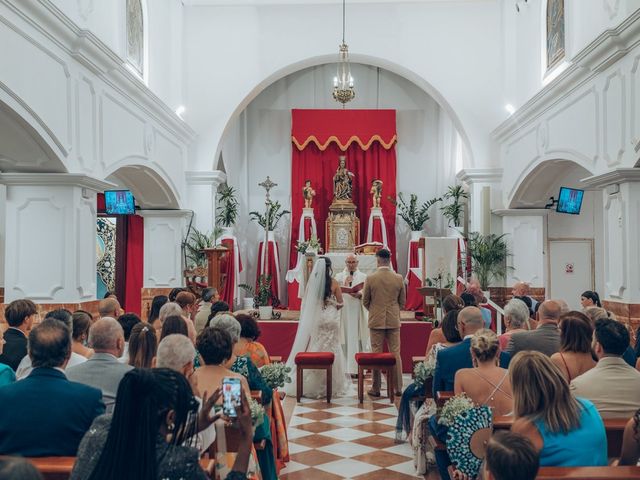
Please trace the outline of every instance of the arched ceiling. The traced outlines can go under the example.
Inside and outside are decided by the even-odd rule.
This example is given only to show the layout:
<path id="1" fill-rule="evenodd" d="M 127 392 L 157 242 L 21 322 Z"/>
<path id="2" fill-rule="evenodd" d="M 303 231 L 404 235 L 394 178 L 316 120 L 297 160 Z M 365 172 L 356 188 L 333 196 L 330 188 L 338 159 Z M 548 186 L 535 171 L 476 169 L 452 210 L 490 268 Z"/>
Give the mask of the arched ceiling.
<path id="1" fill-rule="evenodd" d="M 120 168 L 110 175 L 107 180 L 123 188 L 131 190 L 136 200 L 136 204 L 143 209 L 180 209 L 178 200 L 172 190 L 162 177 L 153 170 L 145 166 L 139 165 L 129 165 Z"/>

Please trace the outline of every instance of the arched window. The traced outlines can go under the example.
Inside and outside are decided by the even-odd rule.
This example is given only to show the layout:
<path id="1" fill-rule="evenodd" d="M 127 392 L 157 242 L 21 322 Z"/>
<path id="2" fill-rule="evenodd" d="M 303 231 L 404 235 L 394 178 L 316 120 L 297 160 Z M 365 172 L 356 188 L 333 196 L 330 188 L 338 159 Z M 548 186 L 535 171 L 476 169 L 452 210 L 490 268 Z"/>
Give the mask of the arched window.
<path id="1" fill-rule="evenodd" d="M 141 78 L 144 78 L 145 68 L 145 48 L 144 41 L 145 37 L 144 32 L 145 27 L 143 7 L 141 0 L 126 0 L 126 35 L 127 39 L 126 52 L 126 58 L 127 62 Z"/>
<path id="2" fill-rule="evenodd" d="M 565 19 L 564 0 L 547 0 L 546 21 L 546 36 L 547 70 L 551 69 L 562 61 L 565 56 Z"/>

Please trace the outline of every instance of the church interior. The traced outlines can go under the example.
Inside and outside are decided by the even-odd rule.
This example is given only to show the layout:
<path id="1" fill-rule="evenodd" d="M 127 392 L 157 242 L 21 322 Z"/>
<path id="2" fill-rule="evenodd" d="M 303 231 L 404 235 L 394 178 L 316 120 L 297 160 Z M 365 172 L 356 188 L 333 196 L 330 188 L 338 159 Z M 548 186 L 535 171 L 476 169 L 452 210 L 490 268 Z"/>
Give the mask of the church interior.
<path id="1" fill-rule="evenodd" d="M 0 203 L 0 368 L 0 478 L 61 478 L 366 479 L 640 479 L 640 120 L 640 0 L 0 0 Z M 39 370 L 56 370 L 63 378 L 102 390 L 101 416 L 92 415 L 69 451 L 36 447 L 27 423 L 15 434 L 10 401 L 21 403 Z M 165 404 L 148 446 L 132 452 L 155 465 L 134 471 L 113 443 L 116 433 L 133 439 L 143 427 L 117 422 L 152 393 L 125 397 L 136 381 L 168 382 L 170 368 L 199 407 L 185 416 L 184 432 L 177 429 L 180 406 Z M 43 344 L 64 319 L 71 332 L 67 355 L 58 365 Z M 93 355 L 106 356 L 130 369 L 89 370 Z M 63 428 L 45 428 L 34 435 L 62 445 Z M 197 460 L 164 461 L 196 447 Z M 106 427 L 105 438 L 91 436 L 92 424 Z M 242 428 L 242 417 L 252 414 L 253 433 Z M 153 333 L 146 361 L 140 344 Z M 214 421 L 206 408 L 233 417 Z"/>

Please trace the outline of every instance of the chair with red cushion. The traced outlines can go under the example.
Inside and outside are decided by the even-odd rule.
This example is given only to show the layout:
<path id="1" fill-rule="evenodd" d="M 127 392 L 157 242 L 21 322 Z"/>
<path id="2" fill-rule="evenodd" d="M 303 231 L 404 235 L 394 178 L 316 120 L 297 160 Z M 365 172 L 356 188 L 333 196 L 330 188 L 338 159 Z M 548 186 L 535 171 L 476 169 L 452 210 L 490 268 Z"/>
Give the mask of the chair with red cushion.
<path id="1" fill-rule="evenodd" d="M 358 394 L 359 402 L 363 404 L 364 392 L 364 375 L 366 370 L 379 370 L 386 371 L 387 375 L 387 391 L 389 399 L 393 404 L 394 396 L 394 373 L 396 361 L 395 355 L 391 353 L 356 353 L 355 358 L 358 365 Z"/>
<path id="2" fill-rule="evenodd" d="M 332 394 L 332 367 L 336 356 L 330 352 L 299 352 L 295 358 L 297 383 L 296 390 L 297 401 L 300 402 L 303 392 L 303 372 L 307 369 L 321 369 L 326 371 L 326 381 L 327 403 L 330 403 Z"/>

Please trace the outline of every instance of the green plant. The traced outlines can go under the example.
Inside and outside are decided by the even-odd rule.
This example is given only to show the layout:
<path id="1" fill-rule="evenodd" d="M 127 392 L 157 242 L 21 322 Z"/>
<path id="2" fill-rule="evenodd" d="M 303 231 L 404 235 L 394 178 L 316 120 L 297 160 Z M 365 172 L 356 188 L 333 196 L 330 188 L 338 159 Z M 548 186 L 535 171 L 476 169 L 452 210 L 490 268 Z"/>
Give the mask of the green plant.
<path id="1" fill-rule="evenodd" d="M 290 211 L 283 209 L 279 201 L 271 202 L 270 200 L 268 210 L 265 214 L 257 211 L 253 211 L 249 213 L 250 219 L 258 222 L 258 223 L 263 229 L 267 227 L 267 218 L 268 222 L 269 230 L 274 230 L 282 217 L 291 213 Z"/>
<path id="2" fill-rule="evenodd" d="M 464 191 L 462 185 L 454 185 L 448 187 L 447 192 L 444 194 L 443 199 L 452 200 L 452 202 L 440 208 L 444 217 L 448 219 L 449 226 L 453 223 L 453 227 L 461 227 L 461 219 L 464 209 L 464 203 L 460 201 L 463 199 L 468 199 L 468 193 Z"/>
<path id="3" fill-rule="evenodd" d="M 300 253 L 304 254 L 308 248 L 314 249 L 318 252 L 321 248 L 321 245 L 317 237 L 314 234 L 307 242 L 302 242 L 298 241 L 296 245 L 296 250 Z"/>
<path id="4" fill-rule="evenodd" d="M 206 267 L 207 261 L 206 253 L 202 250 L 215 246 L 216 238 L 215 229 L 213 233 L 200 231 L 194 227 L 189 236 L 185 245 L 186 251 L 186 256 L 190 267 Z"/>
<path id="5" fill-rule="evenodd" d="M 218 191 L 217 200 L 218 205 L 216 209 L 217 214 L 216 217 L 216 221 L 224 227 L 230 227 L 235 224 L 238 216 L 238 202 L 236 196 L 236 190 L 232 187 L 225 185 Z"/>
<path id="6" fill-rule="evenodd" d="M 482 289 L 485 291 L 494 280 L 501 280 L 506 278 L 508 268 L 506 264 L 507 258 L 511 255 L 509 251 L 505 238 L 506 234 L 499 235 L 493 234 L 484 235 L 477 232 L 470 232 L 468 240 L 467 255 L 471 258 L 472 266 L 472 271 L 477 278 Z"/>
<path id="7" fill-rule="evenodd" d="M 409 204 L 406 202 L 401 191 L 398 195 L 398 200 L 388 197 L 389 200 L 397 207 L 399 216 L 405 221 L 412 231 L 421 231 L 425 222 L 430 218 L 428 211 L 433 205 L 442 200 L 441 198 L 434 198 L 425 202 L 418 206 L 418 198 L 416 194 L 410 194 Z"/>
<path id="8" fill-rule="evenodd" d="M 271 288 L 272 280 L 270 275 L 260 275 L 258 280 L 257 291 L 251 286 L 247 284 L 240 284 L 239 287 L 243 289 L 249 296 L 253 297 L 254 303 L 254 309 L 263 306 L 268 306 L 270 301 L 273 307 L 276 307 L 280 305 L 279 299 L 273 295 Z"/>

